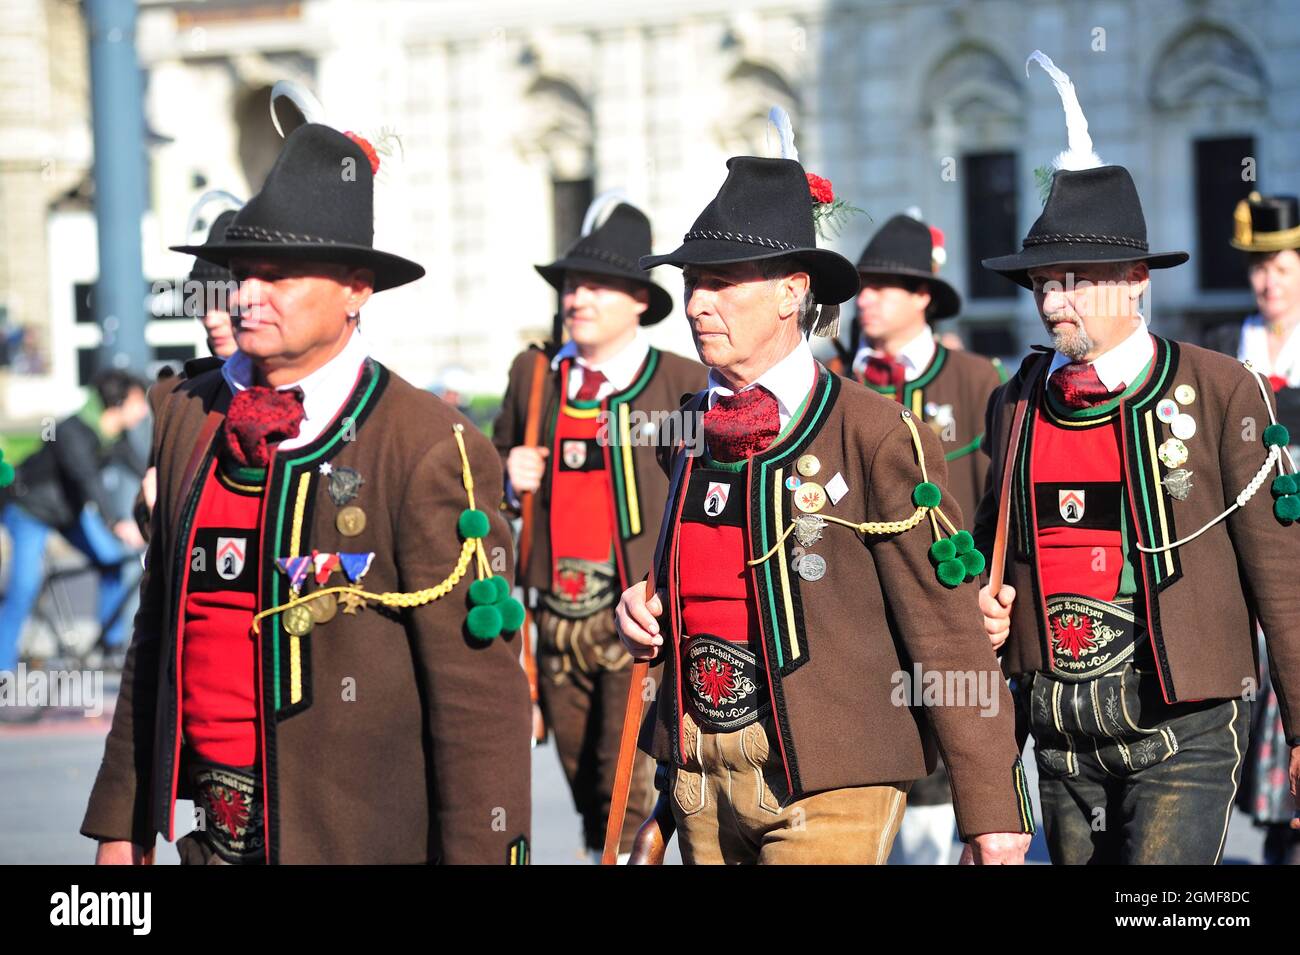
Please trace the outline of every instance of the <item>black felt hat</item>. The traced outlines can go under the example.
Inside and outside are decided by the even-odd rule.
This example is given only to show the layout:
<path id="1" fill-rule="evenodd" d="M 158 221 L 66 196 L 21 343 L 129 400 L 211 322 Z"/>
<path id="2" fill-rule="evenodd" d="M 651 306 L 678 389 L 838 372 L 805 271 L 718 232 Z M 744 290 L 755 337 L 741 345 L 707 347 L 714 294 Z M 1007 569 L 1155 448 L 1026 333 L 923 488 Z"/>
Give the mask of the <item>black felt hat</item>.
<path id="1" fill-rule="evenodd" d="M 878 275 L 898 276 L 925 280 L 932 296 L 927 318 L 940 319 L 959 314 L 962 299 L 956 289 L 935 274 L 933 236 L 928 225 L 907 215 L 900 214 L 889 219 L 873 236 L 864 250 L 857 264 L 857 270 L 861 276 Z"/>
<path id="2" fill-rule="evenodd" d="M 1248 252 L 1272 252 L 1290 249 L 1300 249 L 1300 203 L 1295 196 L 1262 196 L 1257 192 L 1252 192 L 1249 197 L 1239 202 L 1234 213 L 1234 235 L 1230 242 L 1233 247 Z"/>
<path id="3" fill-rule="evenodd" d="M 1152 252 L 1148 244 L 1146 225 L 1137 190 L 1128 169 L 1117 165 L 1104 165 L 1089 169 L 1057 171 L 1052 180 L 1051 191 L 1041 214 L 1024 239 L 1020 253 L 982 260 L 984 267 L 1003 275 L 1025 288 L 1033 289 L 1027 270 L 1054 265 L 1143 261 L 1151 268 L 1170 268 L 1186 262 L 1190 256 L 1184 251 Z"/>
<path id="4" fill-rule="evenodd" d="M 734 264 L 788 256 L 799 260 L 810 274 L 815 302 L 824 305 L 837 305 L 853 297 L 860 287 L 857 271 L 847 259 L 832 251 L 817 248 L 813 212 L 813 199 L 804 168 L 795 160 L 740 156 L 727 160 L 728 176 L 714 199 L 705 207 L 677 249 L 668 254 L 642 257 L 640 263 L 645 269 L 662 264 L 704 266 Z"/>
<path id="5" fill-rule="evenodd" d="M 219 242 L 171 247 L 176 251 L 194 255 L 227 268 L 232 258 L 273 259 L 334 263 L 373 270 L 375 292 L 415 281 L 425 273 L 423 267 L 407 259 L 373 248 L 373 173 L 369 156 L 354 139 L 328 126 L 309 122 L 290 133 L 261 191 L 237 213 Z"/>
<path id="6" fill-rule="evenodd" d="M 619 202 L 603 222 L 575 241 L 558 260 L 547 265 L 536 265 L 536 269 L 558 292 L 563 289 L 565 272 L 571 270 L 626 279 L 645 287 L 649 293 L 649 303 L 640 320 L 643 326 L 654 325 L 672 312 L 673 302 L 668 292 L 653 281 L 637 261 L 651 252 L 651 228 L 649 220 L 643 212 L 626 202 Z"/>

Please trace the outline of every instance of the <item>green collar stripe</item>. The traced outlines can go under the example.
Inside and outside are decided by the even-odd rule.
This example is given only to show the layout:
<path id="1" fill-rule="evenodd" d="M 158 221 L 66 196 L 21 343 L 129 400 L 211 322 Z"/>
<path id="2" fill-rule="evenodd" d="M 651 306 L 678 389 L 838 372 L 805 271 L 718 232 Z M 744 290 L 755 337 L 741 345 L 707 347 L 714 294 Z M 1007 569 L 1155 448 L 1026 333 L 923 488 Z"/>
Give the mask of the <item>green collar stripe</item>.
<path id="1" fill-rule="evenodd" d="M 945 454 L 945 461 L 952 462 L 970 454 L 979 449 L 984 434 L 980 434 L 966 445 Z"/>
<path id="2" fill-rule="evenodd" d="M 1136 454 L 1138 469 L 1135 482 L 1141 495 L 1148 540 L 1155 541 L 1155 525 L 1152 511 L 1150 482 L 1147 476 L 1149 459 L 1144 450 L 1143 437 L 1140 432 L 1140 415 L 1137 408 L 1129 409 L 1132 439 Z M 1163 389 L 1170 365 L 1170 352 L 1165 348 L 1161 361 L 1161 366 L 1150 394 L 1159 394 Z M 1160 560 L 1153 554 L 1151 560 L 1157 585 L 1164 579 Z"/>
<path id="3" fill-rule="evenodd" d="M 650 347 L 642 375 L 624 392 L 610 397 L 610 415 L 606 426 L 610 453 L 609 457 L 614 479 L 614 494 L 619 523 L 620 537 L 625 540 L 631 535 L 630 514 L 622 456 L 619 406 L 629 402 L 642 392 L 652 378 L 659 362 L 659 351 Z"/>
<path id="4" fill-rule="evenodd" d="M 791 443 L 790 447 L 770 460 L 764 460 L 760 465 L 757 483 L 765 497 L 767 493 L 767 472 L 769 467 L 786 458 L 821 424 L 832 389 L 829 374 L 822 376 L 819 371 L 818 383 L 805 399 L 797 413 L 792 416 L 785 430 L 789 432 L 792 426 L 799 421 L 818 387 L 821 391 L 816 410 L 810 417 L 798 438 Z M 779 669 L 784 666 L 783 644 L 777 610 L 777 601 L 772 572 L 771 558 L 763 566 L 769 613 Z M 766 499 L 760 501 L 760 553 L 766 553 L 771 547 L 766 519 L 768 503 Z M 785 559 L 783 551 L 773 559 Z"/>
<path id="5" fill-rule="evenodd" d="M 349 430 L 345 424 L 328 443 L 313 453 L 289 460 L 283 470 L 284 479 L 282 484 L 275 535 L 276 546 L 275 553 L 279 552 L 283 534 L 290 483 L 287 476 L 298 466 L 319 458 L 331 450 Z M 272 642 L 274 702 L 274 710 L 278 711 L 281 705 L 280 654 L 280 643 L 281 629 L 279 615 L 273 615 Z M 376 365 L 370 363 L 370 380 L 365 390 L 352 411 L 345 419 L 353 419 L 365 408 L 376 389 L 381 376 Z M 277 574 L 272 577 L 271 606 L 279 606 L 281 602 L 281 576 Z"/>

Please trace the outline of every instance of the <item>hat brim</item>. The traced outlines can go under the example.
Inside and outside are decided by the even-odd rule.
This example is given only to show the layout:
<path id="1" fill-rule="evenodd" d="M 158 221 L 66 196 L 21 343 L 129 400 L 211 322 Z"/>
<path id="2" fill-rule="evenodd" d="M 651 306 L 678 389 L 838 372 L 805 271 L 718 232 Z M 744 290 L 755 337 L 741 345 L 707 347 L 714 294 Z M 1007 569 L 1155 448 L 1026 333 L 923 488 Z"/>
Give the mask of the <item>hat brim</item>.
<path id="1" fill-rule="evenodd" d="M 1028 277 L 1028 271 L 1035 268 L 1074 264 L 1102 264 L 1133 261 L 1145 262 L 1150 269 L 1172 268 L 1187 262 L 1190 256 L 1184 251 L 1153 253 L 1140 253 L 1134 249 L 1112 245 L 1051 244 L 1031 247 L 1015 254 L 981 260 L 983 267 L 1000 274 L 1024 288 L 1032 290 L 1033 284 Z"/>
<path id="2" fill-rule="evenodd" d="M 960 313 L 962 301 L 960 295 L 954 287 L 933 273 L 917 269 L 890 266 L 883 264 L 860 263 L 857 267 L 860 278 L 871 276 L 900 276 L 914 278 L 927 283 L 931 297 L 931 304 L 927 316 L 931 321 L 952 317 Z"/>
<path id="3" fill-rule="evenodd" d="M 654 325 L 666 318 L 673 311 L 673 301 L 671 295 L 644 273 L 632 273 L 594 259 L 578 258 L 562 258 L 548 265 L 534 265 L 535 270 L 558 292 L 562 292 L 565 272 L 572 270 L 619 278 L 644 286 L 649 292 L 649 304 L 641 316 L 640 323 L 643 327 Z"/>
<path id="4" fill-rule="evenodd" d="M 246 242 L 227 242 L 197 246 L 187 245 L 169 247 L 173 251 L 192 255 L 209 262 L 228 268 L 231 259 L 315 261 L 367 269 L 375 273 L 373 291 L 382 291 L 413 282 L 425 274 L 424 268 L 411 260 L 365 246 L 340 243 L 278 243 L 250 241 Z"/>
<path id="5" fill-rule="evenodd" d="M 1268 241 L 1268 234 L 1256 234 L 1257 239 L 1262 238 L 1266 240 L 1262 245 L 1255 241 L 1249 244 L 1240 243 L 1235 239 L 1230 239 L 1229 244 L 1234 248 L 1247 253 L 1270 253 L 1291 250 L 1300 250 L 1300 238 L 1277 241 Z"/>
<path id="6" fill-rule="evenodd" d="M 787 257 L 796 259 L 806 266 L 812 279 L 812 287 L 815 300 L 818 304 L 840 304 L 854 297 L 860 286 L 858 273 L 854 265 L 844 257 L 830 250 L 811 248 L 761 250 L 755 246 L 714 239 L 699 239 L 686 242 L 671 253 L 641 257 L 639 264 L 642 268 L 647 269 L 666 264 L 682 267 L 738 264 Z"/>

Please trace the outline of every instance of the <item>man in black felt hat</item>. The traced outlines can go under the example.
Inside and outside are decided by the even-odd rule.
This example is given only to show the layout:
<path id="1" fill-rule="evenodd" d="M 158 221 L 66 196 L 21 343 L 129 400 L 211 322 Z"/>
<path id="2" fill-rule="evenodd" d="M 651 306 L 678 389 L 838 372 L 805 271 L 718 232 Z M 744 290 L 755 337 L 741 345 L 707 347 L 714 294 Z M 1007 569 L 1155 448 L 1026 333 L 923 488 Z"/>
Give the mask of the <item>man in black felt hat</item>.
<path id="1" fill-rule="evenodd" d="M 492 437 L 509 476 L 508 505 L 524 512 L 519 571 L 521 585 L 537 592 L 537 695 L 582 821 L 585 848 L 599 858 L 605 833 L 632 661 L 614 632 L 613 607 L 620 592 L 648 572 L 667 481 L 656 461 L 662 420 L 703 384 L 706 372 L 698 363 L 650 346 L 642 329 L 662 321 L 672 310 L 672 298 L 636 263 L 651 250 L 650 222 L 640 210 L 610 192 L 592 203 L 581 235 L 557 261 L 535 268 L 560 294 L 562 319 L 570 338 L 552 357 L 536 346 L 517 355 Z M 643 758 L 636 767 L 620 852 L 626 852 L 653 799 L 653 762 Z"/>
<path id="2" fill-rule="evenodd" d="M 1065 103 L 1070 148 L 1057 158 L 1046 205 L 1018 251 L 983 263 L 1032 291 L 1055 350 L 1037 350 L 990 402 L 986 435 L 992 461 L 989 486 L 976 516 L 976 545 L 991 558 L 991 582 L 979 595 L 986 628 L 1016 686 L 1017 703 L 1035 743 L 1045 834 L 1054 863 L 1216 863 L 1222 854 L 1257 685 L 1253 621 L 1263 624 L 1283 722 L 1292 745 L 1300 729 L 1300 594 L 1283 571 L 1300 560 L 1300 500 L 1285 427 L 1277 423 L 1267 378 L 1227 356 L 1150 334 L 1142 307 L 1152 270 L 1180 265 L 1187 253 L 1151 251 L 1138 194 L 1128 170 L 1097 158 L 1070 79 L 1036 50 Z M 1300 764 L 1294 749 L 1290 764 L 1293 792 Z"/>
<path id="3" fill-rule="evenodd" d="M 231 268 L 239 288 L 238 351 L 220 367 L 180 381 L 160 403 L 155 432 L 158 490 L 141 599 L 113 723 L 81 831 L 100 842 L 98 862 L 125 863 L 147 860 L 158 833 L 172 839 L 176 799 L 194 800 L 197 827 L 177 842 L 184 863 L 525 863 L 529 855 L 528 695 L 513 634 L 524 616 L 487 554 L 510 549 L 509 529 L 494 507 L 503 487 L 499 461 L 488 440 L 451 406 L 405 382 L 371 357 L 357 329 L 359 313 L 373 293 L 419 279 L 419 264 L 373 248 L 373 187 L 379 154 L 364 138 L 308 122 L 291 132 L 264 186 L 233 218 L 222 241 L 176 249 Z"/>
<path id="4" fill-rule="evenodd" d="M 656 593 L 648 600 L 640 583 L 623 592 L 617 614 L 622 640 L 636 659 L 664 660 L 664 679 L 640 742 L 663 766 L 662 779 L 687 863 L 884 863 L 897 830 L 910 784 L 933 768 L 935 734 L 949 763 L 962 833 L 981 862 L 1019 862 L 1029 844 L 1032 820 L 1011 719 L 1011 701 L 979 625 L 974 578 L 984 566 L 946 493 L 946 469 L 938 437 L 907 409 L 829 371 L 814 359 L 806 336 L 833 333 L 839 305 L 858 292 L 858 270 L 839 254 L 816 247 L 815 224 L 845 211 L 827 180 L 808 175 L 794 158 L 733 157 L 723 186 L 672 253 L 642 259 L 642 265 L 673 264 L 683 268 L 687 315 L 700 357 L 710 368 L 709 387 L 691 398 L 684 410 L 703 418 L 703 447 L 679 446 L 671 460 L 671 484 L 655 564 Z M 926 674 L 965 673 L 986 692 L 922 699 Z M 785 124 L 782 154 L 793 156 L 792 134 Z"/>

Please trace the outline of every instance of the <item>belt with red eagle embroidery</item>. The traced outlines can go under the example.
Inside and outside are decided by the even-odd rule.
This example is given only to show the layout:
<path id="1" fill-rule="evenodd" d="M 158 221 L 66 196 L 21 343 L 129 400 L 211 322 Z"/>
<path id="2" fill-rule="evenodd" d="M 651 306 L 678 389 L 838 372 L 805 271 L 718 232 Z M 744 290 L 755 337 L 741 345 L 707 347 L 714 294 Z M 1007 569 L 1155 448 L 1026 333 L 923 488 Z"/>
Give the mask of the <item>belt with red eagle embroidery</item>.
<path id="1" fill-rule="evenodd" d="M 703 728 L 723 732 L 737 730 L 766 716 L 770 709 L 770 700 L 762 667 L 758 664 L 756 656 L 743 645 L 708 635 L 696 635 L 687 638 L 683 664 L 685 670 L 684 691 L 694 717 Z"/>
<path id="2" fill-rule="evenodd" d="M 202 812 L 196 816 L 196 833 L 207 841 L 214 852 L 225 861 L 232 864 L 256 864 L 264 862 L 263 791 L 259 776 L 254 770 L 225 766 L 191 756 L 186 759 L 195 806 Z"/>
<path id="3" fill-rule="evenodd" d="M 1111 602 L 1073 594 L 1054 594 L 1046 600 L 1051 654 L 1051 672 L 1054 677 L 1071 682 L 1090 680 L 1119 666 L 1134 655 L 1136 629 L 1131 597 Z"/>

